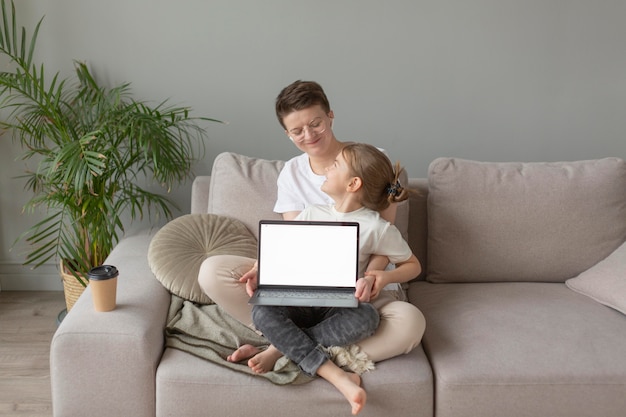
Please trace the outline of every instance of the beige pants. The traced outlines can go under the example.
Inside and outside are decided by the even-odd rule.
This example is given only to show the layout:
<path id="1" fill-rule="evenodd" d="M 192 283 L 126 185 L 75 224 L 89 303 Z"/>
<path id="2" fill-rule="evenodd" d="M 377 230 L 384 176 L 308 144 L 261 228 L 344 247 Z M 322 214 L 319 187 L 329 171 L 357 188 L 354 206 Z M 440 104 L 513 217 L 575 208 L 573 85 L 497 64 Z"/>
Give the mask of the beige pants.
<path id="1" fill-rule="evenodd" d="M 410 303 L 396 300 L 392 294 L 384 291 L 372 303 L 377 309 L 380 315 L 380 325 L 374 334 L 358 343 L 359 347 L 375 362 L 391 358 L 409 352 L 420 344 L 425 328 L 425 318 L 419 309 Z M 238 256 L 226 255 L 218 255 L 206 259 L 201 266 L 198 279 L 200 285 L 204 292 L 216 303 L 232 316 L 245 325 L 254 328 L 251 314 L 252 306 L 248 304 L 249 297 L 243 284 L 237 281 L 242 275 L 253 267 L 255 259 Z"/>

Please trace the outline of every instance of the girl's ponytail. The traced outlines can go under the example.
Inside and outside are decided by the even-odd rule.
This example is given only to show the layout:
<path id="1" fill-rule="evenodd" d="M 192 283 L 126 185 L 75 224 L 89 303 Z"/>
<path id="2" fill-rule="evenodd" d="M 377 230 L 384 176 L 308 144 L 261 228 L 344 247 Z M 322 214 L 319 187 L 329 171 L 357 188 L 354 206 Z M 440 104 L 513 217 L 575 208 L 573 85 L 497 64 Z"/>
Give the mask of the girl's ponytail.
<path id="1" fill-rule="evenodd" d="M 394 174 L 393 182 L 389 183 L 386 189 L 387 195 L 387 201 L 390 203 L 405 201 L 408 197 L 408 191 L 400 184 L 399 177 L 404 168 L 402 168 L 399 162 L 396 162 L 393 170 Z"/>

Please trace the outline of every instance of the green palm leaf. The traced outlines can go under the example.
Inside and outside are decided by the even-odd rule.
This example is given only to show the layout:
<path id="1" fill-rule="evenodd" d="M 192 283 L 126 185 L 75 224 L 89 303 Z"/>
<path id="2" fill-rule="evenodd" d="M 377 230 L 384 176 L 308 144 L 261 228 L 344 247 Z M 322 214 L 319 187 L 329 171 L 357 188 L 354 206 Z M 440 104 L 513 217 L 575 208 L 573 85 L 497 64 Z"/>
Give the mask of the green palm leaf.
<path id="1" fill-rule="evenodd" d="M 166 100 L 155 105 L 132 98 L 129 82 L 108 88 L 99 84 L 85 63 L 76 61 L 74 77 L 62 78 L 57 71 L 48 77 L 45 65 L 33 63 L 37 39 L 43 19 L 39 20 L 31 34 L 24 28 L 18 28 L 13 1 L 9 12 L 6 0 L 0 0 L 2 15 L 0 31 L 0 54 L 10 61 L 13 70 L 0 72 L 0 114 L 5 116 L 0 122 L 0 126 L 11 130 L 14 141 L 22 147 L 24 160 L 35 166 L 24 173 L 26 187 L 33 195 L 25 207 L 28 212 L 44 212 L 44 218 L 26 231 L 18 240 L 25 240 L 30 246 L 24 262 L 36 267 L 60 258 L 66 260 L 82 273 L 103 262 L 125 231 L 124 214 L 128 214 L 132 220 L 145 217 L 170 219 L 175 205 L 164 195 L 152 192 L 139 185 L 141 180 L 151 177 L 167 191 L 175 184 L 190 178 L 192 165 L 203 155 L 207 131 L 199 124 L 218 120 L 202 117 L 192 117 L 189 107 L 170 105 Z"/>

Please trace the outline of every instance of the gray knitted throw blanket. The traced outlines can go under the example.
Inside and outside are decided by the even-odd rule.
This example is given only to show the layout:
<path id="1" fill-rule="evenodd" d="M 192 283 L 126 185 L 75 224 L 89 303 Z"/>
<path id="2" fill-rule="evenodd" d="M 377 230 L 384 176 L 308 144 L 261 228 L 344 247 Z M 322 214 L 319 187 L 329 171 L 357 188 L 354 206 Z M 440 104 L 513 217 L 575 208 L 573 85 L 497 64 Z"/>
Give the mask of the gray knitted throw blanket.
<path id="1" fill-rule="evenodd" d="M 299 384 L 308 382 L 312 379 L 307 376 L 291 361 L 285 357 L 279 358 L 273 370 L 264 374 L 257 374 L 248 367 L 246 363 L 233 363 L 226 360 L 227 356 L 243 344 L 249 344 L 264 349 L 268 347 L 269 343 L 265 338 L 230 316 L 217 305 L 199 305 L 172 295 L 165 333 L 167 347 L 178 349 L 228 368 L 251 375 L 265 378 L 278 385 L 291 384 Z M 344 369 L 360 374 L 373 369 L 375 364 L 355 345 L 344 347 L 329 347 L 327 350 L 332 360 Z"/>

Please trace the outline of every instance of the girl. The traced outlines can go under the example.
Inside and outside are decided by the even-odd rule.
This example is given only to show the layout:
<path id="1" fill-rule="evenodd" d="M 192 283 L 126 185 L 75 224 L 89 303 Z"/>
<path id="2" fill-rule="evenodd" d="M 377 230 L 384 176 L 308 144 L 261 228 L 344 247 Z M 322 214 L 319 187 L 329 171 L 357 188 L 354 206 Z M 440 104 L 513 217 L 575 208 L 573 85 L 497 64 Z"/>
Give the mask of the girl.
<path id="1" fill-rule="evenodd" d="M 336 203 L 324 206 L 309 206 L 297 215 L 296 220 L 356 221 L 360 223 L 360 238 L 359 277 L 355 296 L 361 301 L 358 310 L 335 308 L 309 308 L 270 306 L 254 306 L 252 313 L 254 325 L 272 344 L 267 350 L 257 353 L 249 361 L 250 366 L 259 372 L 264 372 L 273 368 L 275 362 L 283 354 L 296 363 L 308 376 L 318 375 L 330 382 L 344 395 L 351 405 L 353 414 L 359 413 L 366 402 L 366 393 L 360 385 L 360 376 L 342 370 L 330 360 L 323 347 L 350 344 L 367 335 L 374 329 L 378 321 L 372 314 L 373 309 L 367 302 L 378 294 L 386 284 L 405 282 L 417 276 L 421 270 L 419 262 L 395 226 L 381 218 L 379 212 L 387 208 L 390 203 L 405 200 L 408 192 L 398 183 L 399 165 L 394 169 L 386 156 L 375 147 L 365 144 L 348 144 L 340 151 L 332 165 L 326 168 L 326 179 L 321 188 Z M 365 271 L 372 255 L 383 255 L 396 265 L 395 269 Z M 255 347 L 247 346 L 248 354 L 253 353 Z M 254 289 L 250 284 L 249 291 Z"/>

